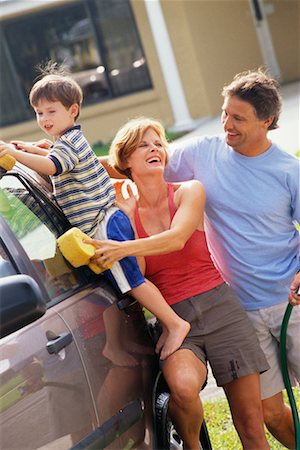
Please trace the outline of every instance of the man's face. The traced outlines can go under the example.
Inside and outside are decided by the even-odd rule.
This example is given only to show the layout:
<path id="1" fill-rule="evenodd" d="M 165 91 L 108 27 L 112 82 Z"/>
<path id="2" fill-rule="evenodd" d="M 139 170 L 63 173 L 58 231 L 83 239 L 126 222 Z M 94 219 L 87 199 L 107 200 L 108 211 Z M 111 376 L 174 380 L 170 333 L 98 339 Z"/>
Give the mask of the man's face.
<path id="1" fill-rule="evenodd" d="M 222 114 L 221 119 L 225 133 L 226 141 L 228 145 L 238 152 L 245 155 L 249 154 L 251 155 L 266 149 L 265 147 L 268 142 L 267 135 L 268 127 L 273 119 L 261 120 L 257 118 L 253 106 L 249 103 L 240 99 L 236 96 L 226 96 L 222 108 Z"/>

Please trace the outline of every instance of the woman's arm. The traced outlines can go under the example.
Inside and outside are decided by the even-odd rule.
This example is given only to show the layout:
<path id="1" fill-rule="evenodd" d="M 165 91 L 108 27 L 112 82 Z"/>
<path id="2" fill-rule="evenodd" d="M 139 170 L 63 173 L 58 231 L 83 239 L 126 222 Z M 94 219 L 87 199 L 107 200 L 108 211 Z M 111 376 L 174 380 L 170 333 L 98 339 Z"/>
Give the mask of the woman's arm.
<path id="1" fill-rule="evenodd" d="M 138 239 L 133 241 L 100 241 L 92 240 L 90 241 L 97 249 L 95 253 L 95 262 L 107 265 L 128 256 L 146 256 L 164 254 L 173 252 L 182 249 L 189 238 L 192 234 L 199 226 L 203 229 L 203 214 L 205 202 L 205 192 L 203 186 L 197 181 L 193 180 L 182 184 L 176 192 L 177 211 L 173 219 L 169 229 L 158 234 L 145 238 Z"/>

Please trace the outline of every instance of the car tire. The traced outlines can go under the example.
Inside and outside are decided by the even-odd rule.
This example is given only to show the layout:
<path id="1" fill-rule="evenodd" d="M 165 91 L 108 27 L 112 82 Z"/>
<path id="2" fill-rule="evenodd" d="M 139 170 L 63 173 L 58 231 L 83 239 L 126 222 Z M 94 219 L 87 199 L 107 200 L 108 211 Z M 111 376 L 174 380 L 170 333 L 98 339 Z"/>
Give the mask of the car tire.
<path id="1" fill-rule="evenodd" d="M 156 399 L 155 408 L 156 434 L 156 440 L 157 438 L 156 446 L 157 450 L 178 450 L 183 449 L 183 442 L 180 436 L 177 432 L 173 423 L 168 414 L 168 405 L 170 393 L 166 392 L 162 392 Z M 202 427 L 200 431 L 199 440 L 201 450 L 213 450 L 210 442 L 209 436 L 205 422 L 203 421 Z"/>

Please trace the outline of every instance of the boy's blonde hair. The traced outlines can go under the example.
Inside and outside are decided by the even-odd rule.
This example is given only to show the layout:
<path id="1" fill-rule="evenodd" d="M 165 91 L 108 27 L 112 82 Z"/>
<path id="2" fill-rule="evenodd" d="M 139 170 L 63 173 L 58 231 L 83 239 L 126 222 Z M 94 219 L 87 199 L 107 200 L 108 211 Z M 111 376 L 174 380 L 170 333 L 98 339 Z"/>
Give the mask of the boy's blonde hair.
<path id="1" fill-rule="evenodd" d="M 79 115 L 83 97 L 82 89 L 79 85 L 70 75 L 66 73 L 64 69 L 60 69 L 55 63 L 47 67 L 44 71 L 41 69 L 43 73 L 42 78 L 35 83 L 31 89 L 29 96 L 29 100 L 32 107 L 37 107 L 41 99 L 45 99 L 50 102 L 60 101 L 64 107 L 68 109 L 74 104 L 78 104 L 78 113 L 75 119 L 77 119 Z"/>
<path id="2" fill-rule="evenodd" d="M 130 169 L 127 167 L 128 159 L 135 151 L 140 143 L 145 132 L 149 129 L 154 130 L 158 135 L 166 154 L 166 164 L 169 160 L 169 156 L 167 150 L 168 143 L 165 134 L 164 128 L 160 122 L 151 118 L 139 117 L 129 121 L 119 129 L 110 147 L 109 154 L 109 164 L 122 174 L 127 176 L 128 178 L 132 179 Z"/>

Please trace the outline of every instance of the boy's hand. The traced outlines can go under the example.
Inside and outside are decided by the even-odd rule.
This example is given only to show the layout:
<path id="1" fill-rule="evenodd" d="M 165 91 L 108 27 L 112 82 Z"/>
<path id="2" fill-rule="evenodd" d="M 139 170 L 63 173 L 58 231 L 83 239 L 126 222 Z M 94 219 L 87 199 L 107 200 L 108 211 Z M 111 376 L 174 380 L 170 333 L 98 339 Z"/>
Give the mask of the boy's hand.
<path id="1" fill-rule="evenodd" d="M 15 145 L 5 142 L 1 140 L 0 141 L 0 157 L 6 155 L 4 154 L 8 154 L 12 156 L 16 157 L 16 155 L 18 151 L 15 146 Z"/>
<path id="2" fill-rule="evenodd" d="M 50 140 L 46 138 L 44 138 L 40 140 L 33 143 L 33 145 L 34 145 L 41 148 L 48 149 L 53 145 L 53 142 Z"/>

